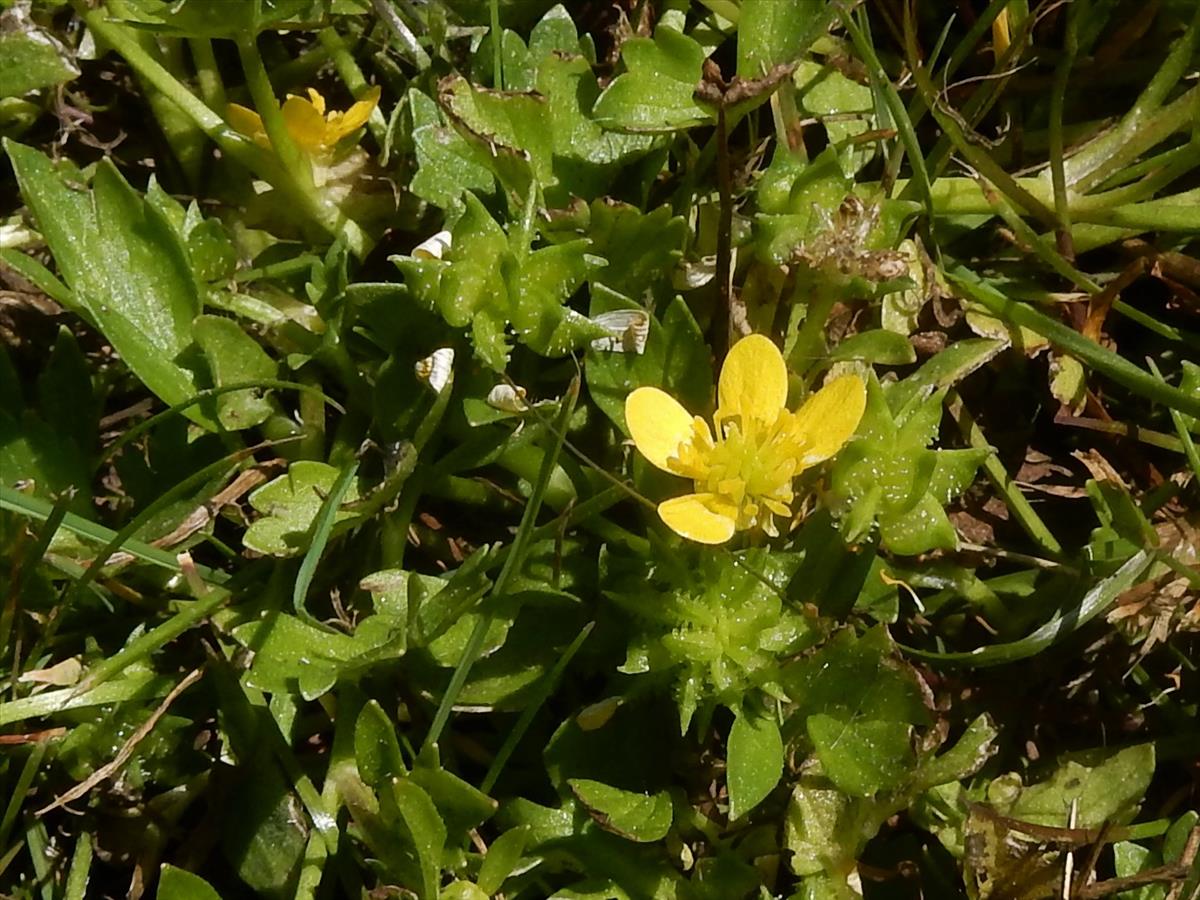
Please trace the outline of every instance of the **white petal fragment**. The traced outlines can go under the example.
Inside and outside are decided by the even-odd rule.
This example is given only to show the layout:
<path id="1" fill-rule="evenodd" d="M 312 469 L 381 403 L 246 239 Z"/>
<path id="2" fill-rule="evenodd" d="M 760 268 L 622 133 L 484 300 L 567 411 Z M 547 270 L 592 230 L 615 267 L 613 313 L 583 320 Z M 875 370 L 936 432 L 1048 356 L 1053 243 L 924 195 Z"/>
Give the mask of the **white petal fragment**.
<path id="1" fill-rule="evenodd" d="M 450 231 L 444 230 L 435 234 L 415 247 L 412 252 L 412 257 L 419 259 L 442 259 L 452 246 L 452 236 Z"/>
<path id="2" fill-rule="evenodd" d="M 453 348 L 440 348 L 427 357 L 418 361 L 413 367 L 417 378 L 427 384 L 435 393 L 440 394 L 449 382 L 452 371 L 455 352 Z"/>
<path id="3" fill-rule="evenodd" d="M 522 387 L 505 383 L 501 383 L 492 388 L 485 401 L 494 408 L 502 411 L 516 413 L 522 412 L 528 409 L 528 404 L 525 399 L 527 391 Z"/>
<path id="4" fill-rule="evenodd" d="M 592 321 L 610 332 L 612 336 L 593 339 L 590 345 L 595 350 L 643 355 L 649 334 L 650 318 L 646 310 L 615 310 L 592 317 Z"/>

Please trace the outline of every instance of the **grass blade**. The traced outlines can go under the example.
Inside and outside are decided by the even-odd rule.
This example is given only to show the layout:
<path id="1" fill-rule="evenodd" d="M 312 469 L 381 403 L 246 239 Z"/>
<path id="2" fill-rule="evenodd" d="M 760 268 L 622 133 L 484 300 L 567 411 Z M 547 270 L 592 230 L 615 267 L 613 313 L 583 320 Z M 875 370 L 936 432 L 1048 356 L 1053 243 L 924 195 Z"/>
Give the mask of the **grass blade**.
<path id="1" fill-rule="evenodd" d="M 547 450 L 517 532 L 492 591 L 492 596 L 501 596 L 506 592 L 508 582 L 523 563 L 534 533 L 536 520 L 547 486 L 554 471 L 565 440 L 566 430 L 579 395 L 580 381 L 577 375 L 572 381 L 563 400 L 554 428 L 549 431 L 551 445 Z M 425 742 L 425 748 L 435 745 L 448 720 L 452 708 L 481 649 L 492 620 L 491 615 L 485 614 L 480 617 L 469 639 L 436 713 Z"/>

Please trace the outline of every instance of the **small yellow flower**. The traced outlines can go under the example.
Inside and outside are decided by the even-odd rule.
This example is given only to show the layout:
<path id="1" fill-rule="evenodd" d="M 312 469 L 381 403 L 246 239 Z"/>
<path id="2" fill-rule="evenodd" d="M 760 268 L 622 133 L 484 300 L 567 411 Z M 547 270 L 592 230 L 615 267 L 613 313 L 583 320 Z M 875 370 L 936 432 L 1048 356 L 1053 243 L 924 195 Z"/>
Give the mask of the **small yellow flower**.
<path id="1" fill-rule="evenodd" d="M 794 497 L 792 482 L 803 470 L 836 454 L 856 430 L 866 405 L 865 384 L 854 374 L 833 379 L 794 412 L 786 410 L 787 370 L 782 356 L 770 338 L 753 334 L 738 342 L 727 355 L 718 383 L 718 408 L 714 417 L 716 438 L 702 417 L 690 415 L 675 399 L 656 387 L 641 387 L 628 394 L 624 412 L 636 448 L 657 468 L 693 480 L 696 492 L 665 501 L 658 506 L 659 515 L 670 528 L 687 539 L 707 544 L 725 543 L 736 531 L 759 527 L 774 536 L 774 515 L 790 521 Z"/>
<path id="2" fill-rule="evenodd" d="M 290 94 L 282 107 L 282 113 L 288 132 L 299 147 L 312 157 L 327 156 L 339 141 L 365 124 L 379 101 L 380 87 L 374 86 L 346 111 L 326 112 L 325 98 L 313 88 L 307 88 L 309 100 Z M 227 117 L 233 127 L 267 149 L 272 148 L 262 120 L 257 112 L 237 104 L 229 104 Z"/>

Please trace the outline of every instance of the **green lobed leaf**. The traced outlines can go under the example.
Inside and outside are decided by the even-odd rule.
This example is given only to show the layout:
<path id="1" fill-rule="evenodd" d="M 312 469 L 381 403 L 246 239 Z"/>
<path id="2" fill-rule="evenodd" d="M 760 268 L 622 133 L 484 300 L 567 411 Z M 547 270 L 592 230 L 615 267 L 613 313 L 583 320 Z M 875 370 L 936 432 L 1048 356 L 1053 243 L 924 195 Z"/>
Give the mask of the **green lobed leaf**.
<path id="1" fill-rule="evenodd" d="M 737 35 L 737 75 L 744 79 L 760 78 L 777 64 L 786 64 L 796 61 L 818 35 L 825 29 L 833 14 L 832 8 L 822 0 L 742 0 L 739 12 Z"/>
<path id="2" fill-rule="evenodd" d="M 256 0 L 252 2 L 231 4 L 226 0 L 184 0 L 178 3 L 167 0 L 127 0 L 121 8 L 127 21 L 171 35 L 186 37 L 229 38 L 255 34 L 266 29 L 286 26 L 292 29 L 317 26 L 327 14 L 328 3 L 321 0 Z"/>
<path id="3" fill-rule="evenodd" d="M 728 740 L 727 757 L 727 782 L 729 797 L 729 817 L 731 821 L 741 818 L 757 806 L 774 788 L 782 775 L 784 760 L 784 749 L 778 725 L 772 715 L 754 715 L 744 712 L 735 718 Z"/>
<path id="4" fill-rule="evenodd" d="M 876 149 L 875 143 L 854 143 L 849 140 L 876 126 L 875 98 L 870 87 L 857 82 L 828 63 L 823 65 L 809 60 L 801 60 L 793 74 L 799 107 L 821 120 L 843 171 L 848 176 L 858 171 L 875 156 Z M 765 5 L 772 0 L 758 0 Z"/>
<path id="5" fill-rule="evenodd" d="M 969 487 L 979 466 L 988 455 L 985 449 L 953 450 L 932 450 L 925 447 L 933 438 L 942 414 L 941 394 L 929 394 L 922 398 L 910 389 L 904 394 L 914 399 L 899 415 L 892 413 L 890 391 L 886 394 L 872 373 L 867 385 L 868 403 L 855 439 L 835 460 L 831 475 L 831 494 L 849 540 L 858 540 L 867 533 L 873 522 L 877 523 L 882 544 L 896 554 L 915 555 L 935 549 L 957 548 L 958 537 L 943 507 Z"/>
<path id="6" fill-rule="evenodd" d="M 787 733 L 802 729 L 811 741 L 827 775 L 843 791 L 859 797 L 898 786 L 913 777 L 916 761 L 910 738 L 913 727 L 928 724 L 929 716 L 913 675 L 896 660 L 893 645 L 885 629 L 878 625 L 860 638 L 847 630 L 841 631 L 818 652 L 787 667 L 781 680 L 789 695 L 797 701 L 797 708 L 788 719 Z"/>
<path id="7" fill-rule="evenodd" d="M 516 197 L 525 197 L 533 183 L 543 186 L 553 184 L 553 136 L 548 105 L 541 94 L 496 92 L 476 88 L 461 76 L 448 76 L 438 85 L 438 103 L 449 119 L 471 148 L 475 162 L 492 171 L 500 182 Z"/>
<path id="8" fill-rule="evenodd" d="M 852 718 L 815 713 L 807 719 L 807 732 L 827 776 L 839 789 L 852 796 L 869 797 L 881 791 L 895 789 L 911 777 L 914 762 L 910 740 L 911 727 L 907 722 L 890 720 L 870 720 L 856 721 Z"/>
<path id="9" fill-rule="evenodd" d="M 602 285 L 623 296 L 642 303 L 670 290 L 669 276 L 682 256 L 689 232 L 683 217 L 673 215 L 669 206 L 660 206 L 645 213 L 634 206 L 607 199 L 594 201 L 590 208 L 590 220 L 587 231 L 591 252 L 605 259 L 608 264 L 593 271 L 589 277 L 590 283 Z M 606 310 L 593 309 L 592 315 Z"/>
<path id="10" fill-rule="evenodd" d="M 246 675 L 246 684 L 269 694 L 301 692 L 301 678 L 310 689 L 320 686 L 317 695 L 331 687 L 341 666 L 353 659 L 358 649 L 353 637 L 305 623 L 291 614 L 271 613 L 261 620 L 240 625 L 234 628 L 233 635 L 241 644 L 254 650 L 254 661 Z"/>
<path id="11" fill-rule="evenodd" d="M 428 748 L 421 753 L 407 778 L 423 789 L 434 803 L 443 822 L 449 839 L 453 842 L 468 839 L 470 831 L 492 817 L 498 806 L 496 801 L 463 779 L 442 767 L 436 753 L 431 753 Z"/>
<path id="12" fill-rule="evenodd" d="M 587 779 L 569 779 L 567 784 L 603 828 L 630 840 L 638 842 L 654 842 L 665 836 L 670 827 L 672 819 L 672 805 L 669 795 L 664 791 L 651 795 L 623 790 Z"/>
<path id="13" fill-rule="evenodd" d="M 216 387 L 278 377 L 278 366 L 262 347 L 233 320 L 219 316 L 201 315 L 193 322 L 193 337 L 205 355 Z M 229 430 L 240 430 L 261 424 L 277 409 L 276 404 L 263 397 L 260 392 L 249 389 L 221 395 L 217 400 L 217 417 L 222 426 Z"/>
<path id="14" fill-rule="evenodd" d="M 414 88 L 406 94 L 413 118 L 413 139 L 417 170 L 408 186 L 417 196 L 446 210 L 468 192 L 491 192 L 496 184 L 488 168 L 476 161 L 473 149 L 454 129 L 444 124 L 436 103 L 424 94 Z"/>
<path id="15" fill-rule="evenodd" d="M 340 471 L 329 464 L 310 460 L 302 460 L 291 464 L 286 473 L 261 486 L 250 494 L 249 501 L 252 507 L 261 514 L 243 534 L 243 543 L 247 548 L 261 554 L 284 557 L 302 554 L 306 548 L 310 529 L 321 509 L 323 500 L 337 480 Z M 343 509 L 335 514 L 335 523 L 348 521 L 356 517 L 353 512 Z M 351 484 L 344 502 L 351 503 L 358 498 L 356 485 Z"/>
<path id="16" fill-rule="evenodd" d="M 1149 786 L 1155 767 L 1155 752 L 1153 743 L 1144 743 L 1118 750 L 1105 749 L 1067 755 L 1059 759 L 1051 775 L 1044 780 L 1024 788 L 1006 810 L 1008 816 L 1023 821 L 1047 826 L 1066 827 L 1073 807 L 1075 828 L 1098 828 L 1107 822 L 1120 823 L 1129 821 L 1136 812 Z"/>
<path id="17" fill-rule="evenodd" d="M 645 348 L 642 354 L 619 353 L 593 349 L 588 350 L 585 372 L 589 393 L 596 404 L 626 435 L 624 404 L 626 395 L 637 387 L 647 385 L 659 387 L 676 397 L 688 409 L 699 413 L 708 405 L 713 382 L 708 347 L 690 310 L 682 298 L 676 296 L 669 304 L 660 322 L 652 318 Z M 590 315 L 621 309 L 637 309 L 637 305 L 625 298 L 600 288 L 593 289 Z"/>
<path id="18" fill-rule="evenodd" d="M 452 328 L 470 327 L 476 357 L 499 373 L 506 369 L 510 349 L 509 324 L 517 339 L 541 355 L 562 356 L 593 339 L 608 336 L 610 332 L 563 305 L 601 261 L 587 254 L 588 242 L 581 240 L 529 250 L 523 247 L 511 248 L 508 236 L 474 195 L 466 194 L 464 212 L 453 228 L 451 248 L 443 259 L 392 257 L 417 301 L 440 314 Z"/>
<path id="19" fill-rule="evenodd" d="M 156 897 L 160 900 L 221 900 L 220 895 L 202 877 L 164 862 L 160 871 Z"/>
<path id="20" fill-rule="evenodd" d="M 489 896 L 496 894 L 501 890 L 505 881 L 518 866 L 531 836 L 529 826 L 517 826 L 504 832 L 491 843 L 480 867 L 477 882 L 479 887 Z"/>
<path id="21" fill-rule="evenodd" d="M 110 161 L 101 162 L 91 191 L 84 189 L 80 173 L 57 167 L 38 151 L 8 140 L 4 142 L 24 199 L 33 214 L 73 295 L 132 371 L 165 402 L 172 405 L 188 399 L 195 394 L 195 375 L 178 361 L 181 354 L 191 346 L 191 322 L 201 309 L 200 293 L 180 237 L 161 213 L 135 193 Z M 195 406 L 185 413 L 196 423 L 211 427 L 211 421 Z"/>
<path id="22" fill-rule="evenodd" d="M 853 837 L 846 833 L 845 815 L 852 801 L 844 793 L 825 782 L 817 785 L 812 778 L 802 779 L 792 790 L 784 823 L 784 845 L 792 853 L 788 864 L 795 874 L 802 877 L 818 875 L 847 855 L 847 848 L 853 845 Z"/>
<path id="23" fill-rule="evenodd" d="M 437 897 L 443 852 L 447 835 L 446 828 L 433 801 L 421 787 L 410 779 L 399 779 L 392 782 L 390 790 L 384 792 L 388 803 L 393 806 L 404 829 L 405 837 L 415 853 L 420 879 L 419 884 L 411 885 L 420 900 L 433 900 Z"/>
<path id="24" fill-rule="evenodd" d="M 11 6 L 0 14 L 0 98 L 20 97 L 33 91 L 57 86 L 78 77 L 80 71 L 68 49 L 54 35 L 31 20 L 27 11 L 20 6 Z"/>
<path id="25" fill-rule="evenodd" d="M 371 698 L 361 709 L 355 723 L 354 736 L 355 762 L 361 777 L 368 785 L 380 789 L 391 779 L 402 777 L 407 773 L 394 724 L 377 701 Z"/>
<path id="26" fill-rule="evenodd" d="M 553 153 L 552 168 L 557 189 L 547 192 L 548 202 L 563 204 L 573 196 L 589 200 L 609 190 L 620 176 L 627 176 L 633 163 L 657 145 L 657 140 L 649 135 L 626 134 L 608 129 L 592 118 L 592 109 L 601 92 L 591 66 L 583 56 L 549 53 L 539 64 L 536 85 L 538 92 L 547 98 Z"/>
<path id="27" fill-rule="evenodd" d="M 917 779 L 920 784 L 930 787 L 962 780 L 976 773 L 997 751 L 995 742 L 999 732 L 989 716 L 985 714 L 971 722 L 954 746 L 945 752 L 924 762 L 918 770 Z"/>
<path id="28" fill-rule="evenodd" d="M 625 41 L 620 48 L 625 70 L 600 95 L 593 110 L 594 116 L 603 126 L 635 132 L 659 133 L 685 129 L 712 121 L 710 112 L 693 98 L 693 94 L 701 78 L 705 52 L 697 42 L 666 25 L 659 25 L 653 39 L 637 37 Z"/>

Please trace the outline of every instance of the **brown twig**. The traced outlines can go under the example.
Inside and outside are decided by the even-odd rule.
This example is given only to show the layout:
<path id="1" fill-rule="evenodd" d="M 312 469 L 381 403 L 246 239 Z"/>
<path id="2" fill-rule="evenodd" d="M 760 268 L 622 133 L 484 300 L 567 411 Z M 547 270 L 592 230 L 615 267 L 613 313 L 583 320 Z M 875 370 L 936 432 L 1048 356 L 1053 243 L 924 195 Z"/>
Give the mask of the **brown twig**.
<path id="1" fill-rule="evenodd" d="M 32 743 L 37 743 L 63 736 L 68 730 L 64 727 L 56 727 L 39 731 L 20 734 L 6 734 L 0 735 L 0 746 L 21 745 Z"/>
<path id="2" fill-rule="evenodd" d="M 61 795 L 48 805 L 36 811 L 35 815 L 40 816 L 65 805 L 83 796 L 101 782 L 115 775 L 132 756 L 139 743 L 146 738 L 177 697 L 202 676 L 202 669 L 197 668 L 184 677 L 166 696 L 153 713 L 128 738 L 111 761 L 98 769 L 89 777 Z"/>

